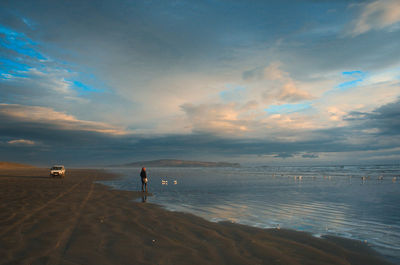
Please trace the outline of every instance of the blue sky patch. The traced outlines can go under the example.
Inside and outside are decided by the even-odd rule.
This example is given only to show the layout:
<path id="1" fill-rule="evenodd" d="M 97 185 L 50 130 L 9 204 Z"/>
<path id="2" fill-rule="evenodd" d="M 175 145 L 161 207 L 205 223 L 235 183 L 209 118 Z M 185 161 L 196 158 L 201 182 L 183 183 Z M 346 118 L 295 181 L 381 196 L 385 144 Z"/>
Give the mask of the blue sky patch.
<path id="1" fill-rule="evenodd" d="M 14 77 L 28 77 L 27 73 L 30 69 L 34 68 L 45 74 L 48 74 L 55 70 L 65 71 L 70 74 L 74 75 L 76 73 L 68 67 L 72 65 L 67 62 L 61 62 L 50 60 L 52 63 L 50 69 L 47 64 L 49 60 L 38 51 L 38 43 L 27 37 L 24 33 L 16 31 L 11 28 L 1 25 L 0 26 L 0 81 L 8 80 Z M 71 88 L 77 91 L 80 96 L 91 92 L 101 92 L 102 90 L 89 85 L 87 83 L 76 80 L 67 80 L 70 84 Z M 88 75 L 82 79 L 95 81 L 90 84 L 95 84 L 96 87 L 103 87 L 96 84 L 100 83 L 93 74 L 93 76 Z M 33 22 L 24 18 L 23 22 L 29 26 L 33 25 Z M 84 76 L 85 74 L 81 72 L 80 76 Z M 39 46 L 43 49 L 43 43 Z"/>
<path id="2" fill-rule="evenodd" d="M 339 89 L 342 91 L 355 87 L 360 83 L 364 81 L 366 74 L 365 72 L 358 70 L 354 71 L 346 71 L 342 72 L 342 76 L 353 79 L 354 80 L 347 81 L 340 84 L 335 87 Z"/>
<path id="3" fill-rule="evenodd" d="M 23 73 L 28 71 L 31 67 L 23 63 L 16 61 L 4 58 L 0 58 L 0 79 L 8 79 L 13 76 L 23 77 L 27 76 Z"/>
<path id="4" fill-rule="evenodd" d="M 0 58 L 0 68 L 5 70 L 16 71 L 25 71 L 29 70 L 30 67 L 27 65 L 26 64 L 11 60 L 10 59 Z"/>
<path id="5" fill-rule="evenodd" d="M 241 98 L 243 93 L 246 91 L 246 88 L 242 86 L 237 86 L 228 84 L 228 85 L 225 86 L 229 89 L 220 92 L 219 94 L 220 98 L 226 101 L 233 101 L 237 100 Z"/>
<path id="6" fill-rule="evenodd" d="M 342 75 L 347 76 L 361 75 L 365 75 L 362 71 L 358 70 L 354 71 L 346 71 L 342 72 Z"/>
<path id="7" fill-rule="evenodd" d="M 289 104 L 275 105 L 271 105 L 266 109 L 264 110 L 266 111 L 270 114 L 287 114 L 292 113 L 299 112 L 310 109 L 311 107 L 311 103 L 301 103 L 297 104 Z"/>
<path id="8" fill-rule="evenodd" d="M 72 81 L 73 87 L 76 90 L 82 94 L 85 94 L 91 92 L 100 92 L 100 90 L 94 88 L 83 83 L 79 81 Z"/>
<path id="9" fill-rule="evenodd" d="M 19 55 L 23 55 L 35 58 L 39 60 L 47 59 L 43 55 L 34 49 L 33 47 L 37 45 L 37 43 L 25 36 L 25 34 L 17 32 L 9 28 L 0 25 L 0 46 L 6 49 L 11 50 L 19 54 Z"/>
<path id="10" fill-rule="evenodd" d="M 0 26 L 0 34 L 3 34 L 9 38 L 12 36 L 14 36 L 14 37 L 22 35 L 22 34 L 12 30 L 8 28 L 1 25 Z"/>

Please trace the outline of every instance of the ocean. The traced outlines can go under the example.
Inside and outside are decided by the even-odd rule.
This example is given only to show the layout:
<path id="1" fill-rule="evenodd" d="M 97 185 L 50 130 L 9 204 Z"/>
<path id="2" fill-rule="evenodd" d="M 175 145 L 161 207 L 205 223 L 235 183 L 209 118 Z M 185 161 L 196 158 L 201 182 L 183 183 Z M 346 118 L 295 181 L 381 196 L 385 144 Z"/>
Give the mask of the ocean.
<path id="1" fill-rule="evenodd" d="M 372 166 L 278 166 L 227 168 L 148 168 L 149 181 L 148 188 L 153 195 L 139 200 L 159 204 L 169 210 L 187 212 L 197 215 L 214 222 L 227 221 L 263 228 L 286 228 L 309 232 L 315 236 L 332 235 L 363 241 L 384 256 L 388 260 L 400 265 L 400 165 L 376 165 Z M 120 179 L 101 182 L 116 189 L 125 190 L 140 190 L 139 168 L 115 168 L 111 170 L 122 175 Z"/>

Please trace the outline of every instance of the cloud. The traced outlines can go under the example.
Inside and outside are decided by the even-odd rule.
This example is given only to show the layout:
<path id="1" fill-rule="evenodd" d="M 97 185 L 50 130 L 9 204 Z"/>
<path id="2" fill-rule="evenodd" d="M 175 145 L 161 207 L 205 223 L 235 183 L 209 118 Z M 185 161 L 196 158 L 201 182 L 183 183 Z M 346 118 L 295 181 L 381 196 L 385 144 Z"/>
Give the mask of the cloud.
<path id="1" fill-rule="evenodd" d="M 370 112 L 365 112 L 353 111 L 346 115 L 344 119 L 352 122 L 358 126 L 361 129 L 374 135 L 387 136 L 400 136 L 400 98 L 399 100 L 384 105 Z"/>
<path id="2" fill-rule="evenodd" d="M 278 95 L 277 99 L 280 101 L 285 102 L 296 102 L 300 101 L 313 99 L 313 97 L 306 91 L 301 90 L 298 88 L 293 80 L 287 80 L 284 84 L 282 88 L 282 89 Z"/>
<path id="3" fill-rule="evenodd" d="M 271 141 L 288 141 L 292 142 L 299 141 L 303 141 L 313 137 L 310 132 L 323 128 L 318 122 L 308 118 L 308 115 L 302 112 L 312 108 L 307 104 L 291 104 L 272 106 L 267 109 L 263 109 L 263 105 L 253 101 L 242 103 L 232 102 L 228 103 L 188 104 L 181 105 L 181 108 L 185 115 L 185 122 L 188 133 L 212 134 L 217 136 L 234 138 L 266 140 Z"/>
<path id="4" fill-rule="evenodd" d="M 280 153 L 273 156 L 277 158 L 282 158 L 284 159 L 294 157 L 295 154 L 291 153 Z"/>
<path id="5" fill-rule="evenodd" d="M 304 154 L 301 156 L 304 158 L 317 158 L 320 156 L 318 154 L 308 153 Z"/>
<path id="6" fill-rule="evenodd" d="M 383 150 L 397 141 L 395 121 L 387 121 L 390 112 L 378 109 L 398 97 L 399 34 L 387 34 L 388 30 L 397 30 L 397 12 L 392 1 L 368 2 L 349 9 L 347 1 L 327 1 L 322 5 L 314 1 L 295 1 L 289 5 L 278 1 L 227 2 L 185 1 L 122 1 L 108 2 L 94 7 L 92 1 L 24 1 L 0 2 L 0 22 L 3 26 L 0 38 L 0 103 L 7 103 L 0 106 L 2 157 L 13 154 L 15 158 L 48 159 L 59 156 L 72 161 L 108 161 L 112 159 L 130 159 L 145 156 L 149 158 L 203 156 L 261 155 L 294 154 L 290 159 L 306 159 L 300 154 L 343 153 L 358 150 Z M 353 22 L 348 36 L 338 36 L 338 31 L 353 18 L 359 8 L 360 13 Z M 34 141 L 36 145 L 15 145 L 7 142 L 26 139 Z M 351 76 L 343 76 L 345 72 L 355 69 L 367 73 L 365 78 L 353 71 Z M 52 150 L 54 146 L 65 152 L 58 153 Z M 282 24 L 282 13 L 286 19 Z"/>
<path id="7" fill-rule="evenodd" d="M 34 87 L 36 89 L 43 89 L 42 93 L 45 93 L 47 91 L 54 92 L 64 95 L 76 95 L 72 89 L 72 84 L 64 78 L 74 75 L 65 70 L 61 69 L 52 69 L 48 68 L 44 70 L 40 70 L 35 68 L 31 68 L 26 71 L 20 72 L 24 74 L 24 77 L 18 76 L 14 76 L 12 75 L 5 81 L 10 82 L 12 81 L 19 84 L 28 83 L 30 87 Z"/>
<path id="8" fill-rule="evenodd" d="M 371 30 L 378 30 L 390 27 L 400 22 L 400 2 L 397 0 L 378 0 L 365 4 L 361 4 L 361 12 L 359 16 L 354 20 L 353 19 L 351 27 L 348 32 L 348 33 L 354 37 L 365 33 Z"/>
<path id="9" fill-rule="evenodd" d="M 26 122 L 40 124 L 44 124 L 57 127 L 64 130 L 71 130 L 90 131 L 114 135 L 120 135 L 126 133 L 123 129 L 114 127 L 105 123 L 99 122 L 80 120 L 71 115 L 56 111 L 48 107 L 32 106 L 26 106 L 15 104 L 8 104 L 0 103 L 0 117 L 5 120 L 11 119 L 22 122 Z"/>
<path id="10" fill-rule="evenodd" d="M 198 131 L 190 134 L 153 135 L 122 134 L 104 133 L 102 125 L 89 123 L 77 120 L 71 116 L 46 109 L 49 118 L 42 118 L 43 109 L 31 108 L 21 108 L 33 113 L 31 120 L 25 114 L 21 116 L 17 111 L 7 109 L 7 113 L 13 112 L 13 115 L 5 115 L 4 111 L 0 112 L 2 122 L 0 126 L 0 140 L 5 143 L 16 140 L 28 140 L 42 143 L 38 145 L 30 145 L 29 150 L 19 151 L 24 145 L 9 144 L 1 146 L 3 151 L 0 155 L 0 159 L 14 159 L 18 161 L 27 161 L 45 163 L 61 161 L 75 164 L 111 164 L 116 162 L 162 158 L 195 159 L 205 160 L 209 159 L 232 158 L 255 156 L 268 156 L 277 159 L 283 158 L 288 159 L 321 159 L 320 154 L 330 153 L 329 158 L 340 160 L 365 158 L 369 156 L 386 156 L 385 149 L 393 153 L 394 148 L 399 148 L 400 137 L 393 137 L 394 129 L 399 136 L 398 126 L 389 127 L 378 134 L 364 132 L 365 129 L 372 128 L 395 121 L 398 117 L 398 102 L 393 102 L 366 114 L 362 116 L 354 114 L 353 120 L 345 127 L 313 130 L 307 133 L 307 138 L 298 138 L 294 140 L 280 139 L 275 137 L 257 138 L 229 137 L 230 135 Z M 55 120 L 75 124 L 67 129 L 59 125 Z M 296 132 L 279 130 L 277 133 L 295 136 Z M 356 158 L 352 156 L 352 152 L 359 152 Z M 195 108 L 190 111 L 200 111 Z M 91 129 L 86 128 L 90 125 Z"/>
<path id="11" fill-rule="evenodd" d="M 255 106 L 250 102 L 244 105 L 241 105 L 237 103 L 213 104 L 202 104 L 196 105 L 187 103 L 180 106 L 186 115 L 193 132 L 209 132 L 220 134 L 240 135 L 252 128 L 250 128 L 251 123 L 254 121 L 256 114 L 251 114 L 249 111 L 253 110 Z"/>
<path id="12" fill-rule="evenodd" d="M 12 140 L 8 141 L 8 144 L 15 145 L 35 145 L 36 143 L 34 141 L 30 140 L 23 139 L 20 139 L 16 140 Z"/>
<path id="13" fill-rule="evenodd" d="M 314 98 L 309 92 L 299 87 L 298 82 L 291 78 L 289 73 L 282 70 L 282 63 L 278 61 L 270 63 L 267 67 L 261 68 L 256 68 L 243 72 L 242 78 L 247 81 L 254 81 L 261 84 L 263 87 L 262 98 L 267 102 L 274 100 L 280 102 L 288 103 L 292 103 L 306 100 L 310 100 Z"/>

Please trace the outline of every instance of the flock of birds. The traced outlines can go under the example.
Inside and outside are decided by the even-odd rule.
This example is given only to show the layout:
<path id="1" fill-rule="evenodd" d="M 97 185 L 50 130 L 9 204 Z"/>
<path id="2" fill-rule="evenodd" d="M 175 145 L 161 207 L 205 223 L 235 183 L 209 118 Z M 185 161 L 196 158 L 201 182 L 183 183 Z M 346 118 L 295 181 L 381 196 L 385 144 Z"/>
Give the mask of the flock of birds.
<path id="1" fill-rule="evenodd" d="M 299 175 L 294 175 L 293 177 L 295 181 L 299 181 L 303 180 L 303 176 Z M 371 176 L 362 176 L 361 179 L 364 182 L 371 179 Z M 392 182 L 395 183 L 398 179 L 399 178 L 400 180 L 400 175 L 399 177 L 395 176 L 392 177 Z M 325 175 L 324 174 L 323 179 L 331 180 L 332 178 L 332 176 L 328 175 L 329 176 Z M 385 180 L 383 179 L 385 178 L 381 175 L 377 177 L 376 180 L 381 181 Z M 314 176 L 310 176 L 312 177 L 310 178 L 314 180 L 318 178 L 315 176 Z M 351 179 L 354 177 L 352 176 L 348 176 L 349 179 Z M 276 174 L 271 175 L 275 178 L 276 176 Z M 288 176 L 289 179 L 292 176 Z M 283 176 L 282 174 L 281 176 Z"/>
<path id="2" fill-rule="evenodd" d="M 295 175 L 293 177 L 295 181 L 301 181 L 303 180 L 303 176 L 301 175 Z M 361 179 L 364 182 L 371 179 L 371 176 L 362 176 Z M 161 184 L 167 186 L 168 184 L 168 180 L 164 179 L 161 179 Z M 330 180 L 332 179 L 332 176 L 328 175 L 329 176 L 325 175 L 324 174 L 323 179 Z M 379 181 L 383 181 L 384 179 L 385 178 L 381 175 L 377 177 L 378 182 Z M 400 178 L 400 177 L 394 176 L 392 178 L 392 182 L 395 183 L 399 177 L 399 180 Z M 178 181 L 177 180 L 173 180 L 172 183 L 173 185 L 177 185 L 178 183 Z M 318 178 L 315 176 L 311 176 L 311 179 L 315 180 Z M 352 176 L 348 176 L 349 179 L 351 179 L 354 177 Z M 276 174 L 271 175 L 275 178 L 276 176 Z M 288 176 L 289 179 L 292 176 Z M 281 176 L 283 176 L 282 174 Z"/>
<path id="3" fill-rule="evenodd" d="M 168 180 L 162 179 L 161 180 L 161 184 L 164 185 L 168 185 Z M 172 184 L 173 182 L 173 185 L 177 185 L 178 184 L 177 180 L 173 180 Z"/>
<path id="4" fill-rule="evenodd" d="M 362 176 L 361 178 L 363 181 L 370 180 L 371 177 L 369 176 Z M 378 176 L 377 180 L 382 181 L 384 180 L 384 178 L 381 174 L 381 176 Z M 396 182 L 397 181 L 397 177 L 395 176 L 392 177 L 392 182 Z"/>

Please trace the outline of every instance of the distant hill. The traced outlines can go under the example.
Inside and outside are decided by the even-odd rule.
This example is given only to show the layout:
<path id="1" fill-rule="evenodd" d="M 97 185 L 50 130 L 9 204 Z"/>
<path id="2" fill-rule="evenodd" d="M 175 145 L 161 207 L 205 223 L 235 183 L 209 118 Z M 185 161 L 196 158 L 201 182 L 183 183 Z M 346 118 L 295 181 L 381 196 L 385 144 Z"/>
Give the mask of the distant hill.
<path id="1" fill-rule="evenodd" d="M 239 163 L 217 162 L 213 162 L 191 161 L 181 160 L 167 159 L 161 159 L 163 160 L 141 161 L 135 162 L 119 165 L 112 165 L 109 167 L 143 167 L 141 166 L 150 167 L 240 167 Z"/>
<path id="2" fill-rule="evenodd" d="M 4 162 L 0 161 L 0 169 L 4 169 L 19 168 L 34 168 L 34 166 L 30 165 L 17 163 L 11 162 Z"/>

